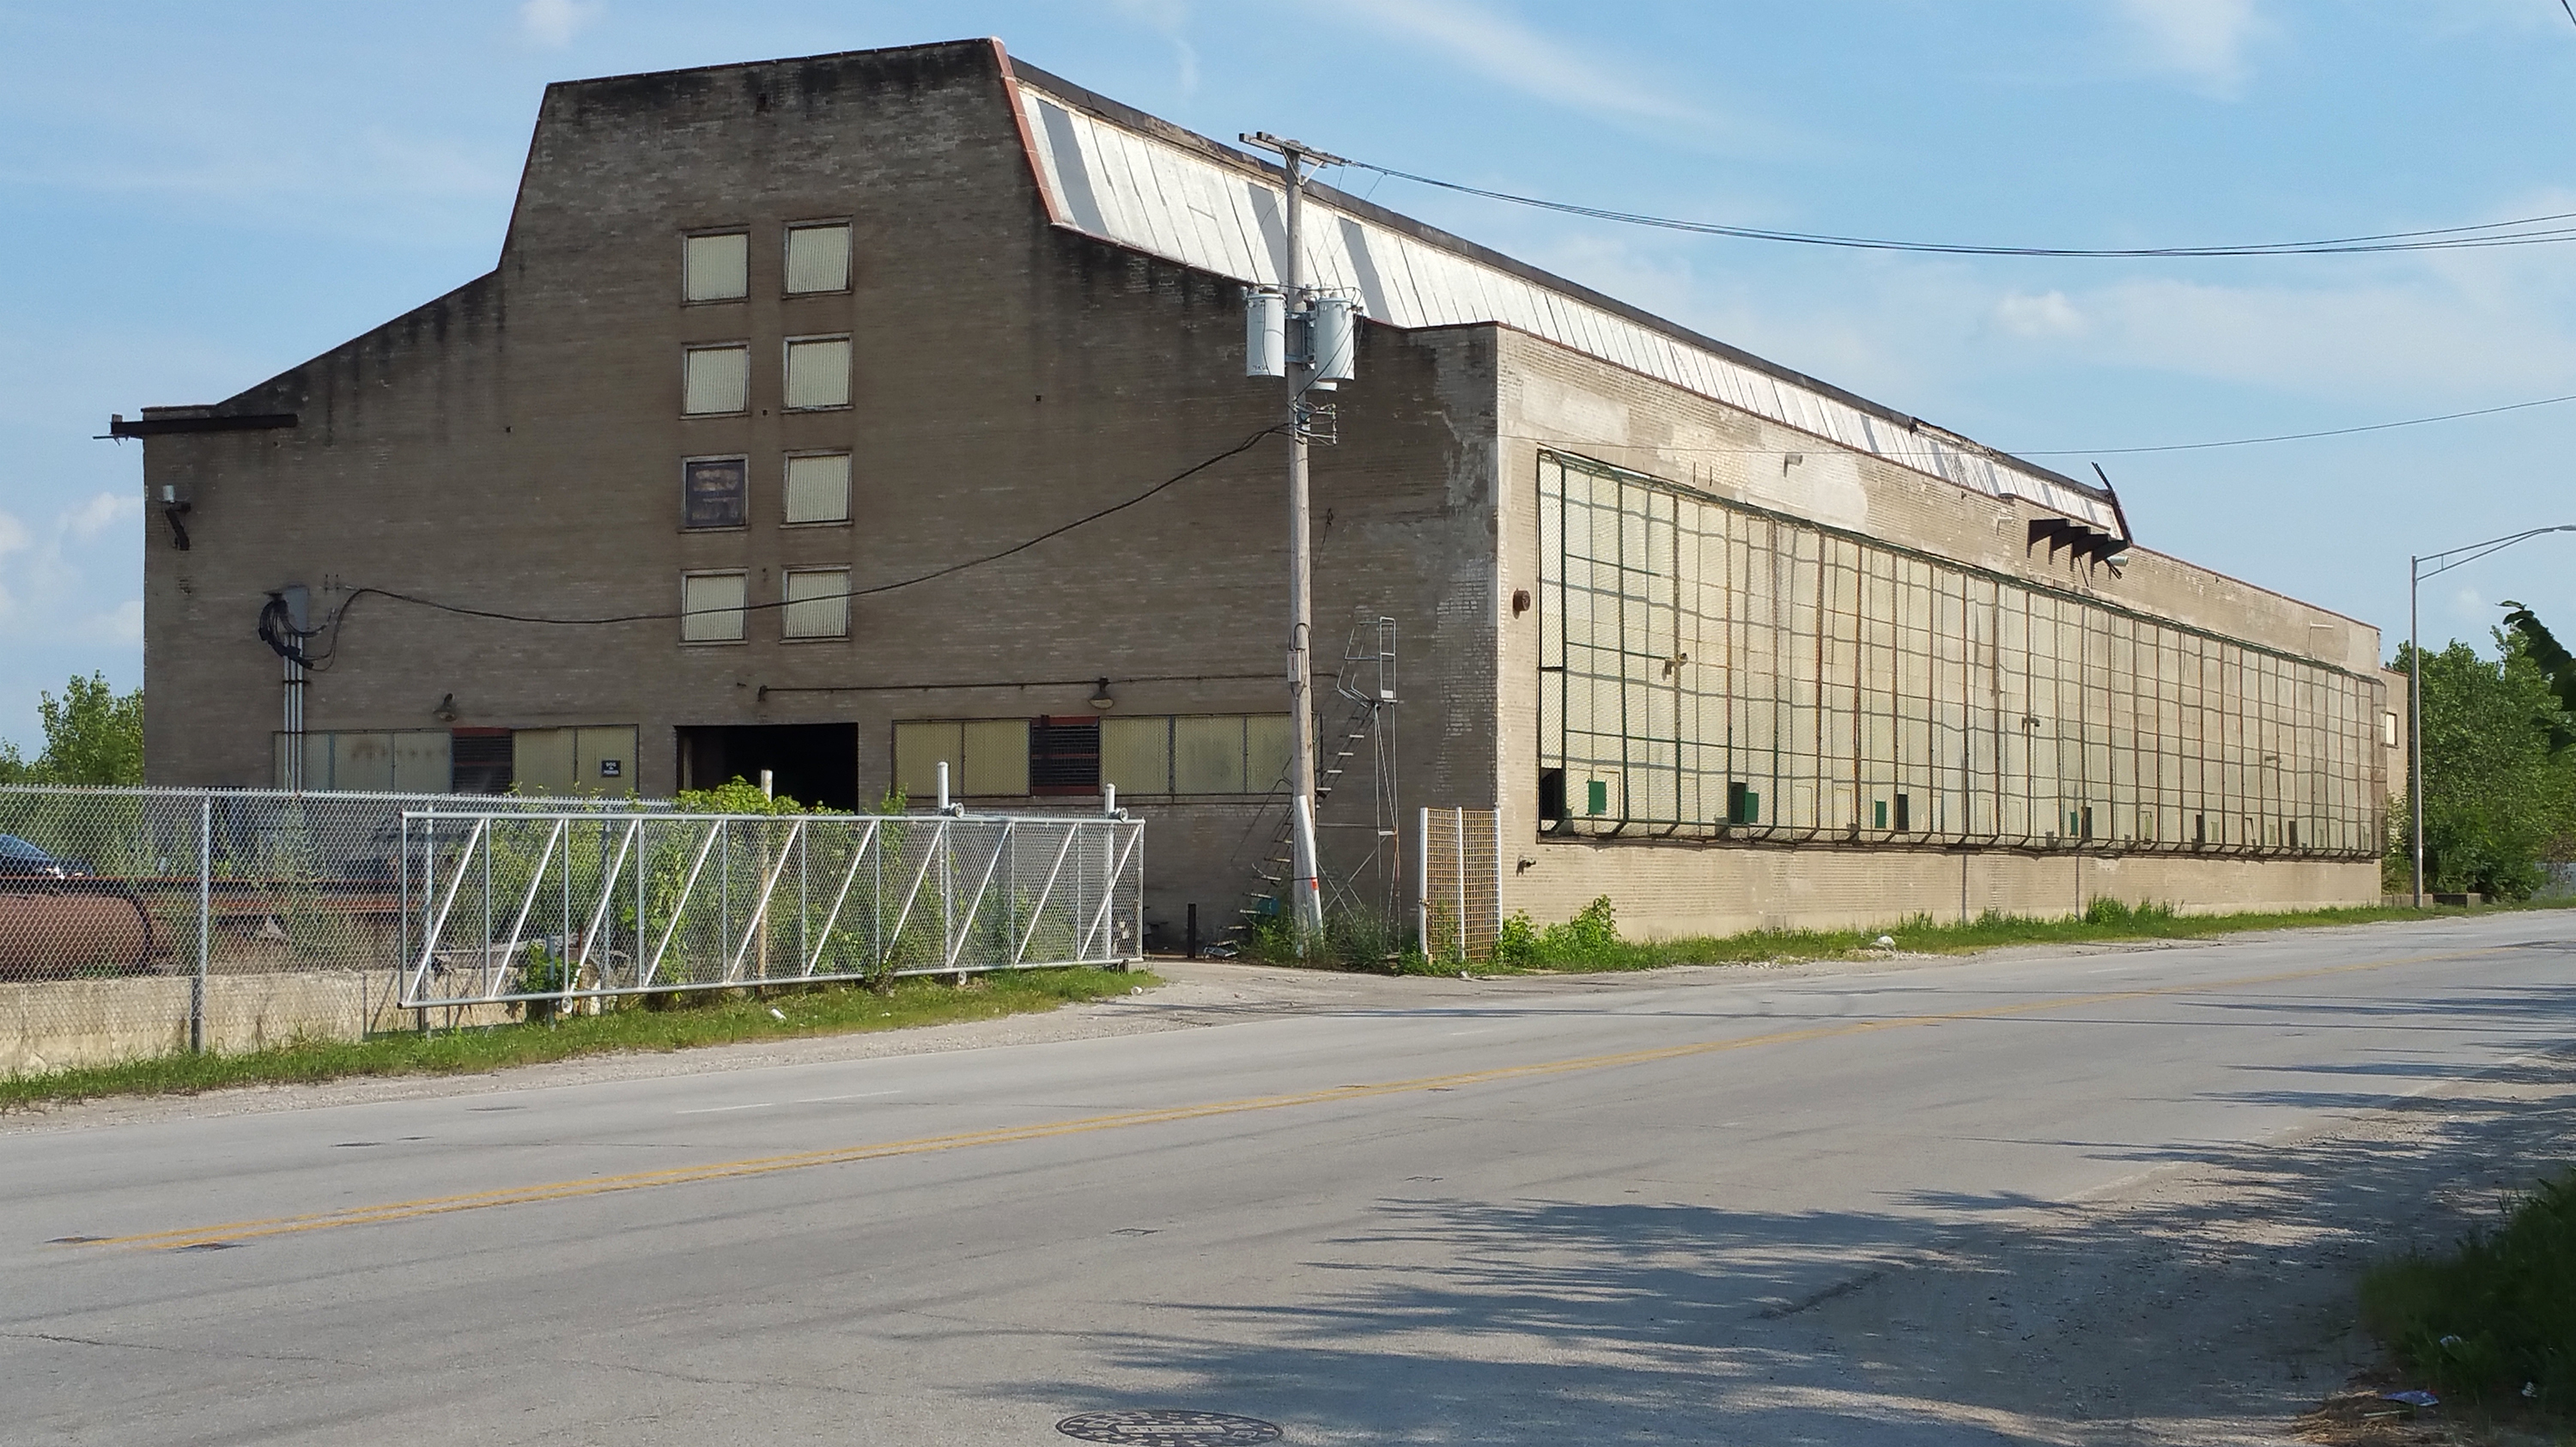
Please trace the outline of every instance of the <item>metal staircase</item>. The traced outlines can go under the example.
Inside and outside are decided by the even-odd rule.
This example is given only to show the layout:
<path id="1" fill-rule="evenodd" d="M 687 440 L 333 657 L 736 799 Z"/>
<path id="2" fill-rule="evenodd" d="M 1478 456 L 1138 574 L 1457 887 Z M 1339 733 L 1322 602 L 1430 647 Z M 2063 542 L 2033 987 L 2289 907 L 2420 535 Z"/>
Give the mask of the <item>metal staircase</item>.
<path id="1" fill-rule="evenodd" d="M 1400 903 L 1401 850 L 1397 846 L 1396 823 L 1398 808 L 1394 742 L 1395 675 L 1395 627 L 1393 619 L 1362 613 L 1347 642 L 1334 692 L 1350 702 L 1334 743 L 1318 761 L 1316 792 L 1317 831 L 1367 829 L 1371 847 L 1340 875 L 1321 864 L 1328 908 L 1394 911 Z M 1293 867 L 1292 826 L 1284 779 L 1277 791 L 1282 807 L 1267 856 L 1254 868 L 1257 884 L 1246 892 L 1235 929 L 1240 934 L 1277 913 Z M 1362 751 L 1368 752 L 1373 817 L 1366 823 L 1327 818 L 1327 803 Z M 1382 885 L 1383 899 L 1368 898 L 1372 883 Z M 1348 857 L 1348 851 L 1323 849 L 1317 853 Z"/>

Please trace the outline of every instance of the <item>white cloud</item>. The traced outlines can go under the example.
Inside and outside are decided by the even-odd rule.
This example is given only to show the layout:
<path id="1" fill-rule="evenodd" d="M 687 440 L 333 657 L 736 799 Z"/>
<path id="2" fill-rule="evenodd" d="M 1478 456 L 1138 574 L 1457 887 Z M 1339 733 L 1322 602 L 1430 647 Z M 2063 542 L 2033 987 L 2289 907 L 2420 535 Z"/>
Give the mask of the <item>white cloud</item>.
<path id="1" fill-rule="evenodd" d="M 144 609 L 141 599 L 128 599 L 85 620 L 80 630 L 86 636 L 99 641 L 122 646 L 140 646 L 143 633 Z"/>
<path id="2" fill-rule="evenodd" d="M 2062 291 L 2052 290 L 2038 295 L 2015 293 L 2006 295 L 1994 308 L 1994 321 L 2006 332 L 2025 339 L 2081 336 L 2088 328 L 2087 318 L 2069 300 Z"/>
<path id="3" fill-rule="evenodd" d="M 2152 67 L 2184 75 L 2219 93 L 2233 93 L 2250 75 L 2251 66 L 2246 53 L 2250 43 L 2265 27 L 2253 0 L 2118 0 L 2118 7 L 2140 58 Z"/>
<path id="4" fill-rule="evenodd" d="M 2068 311 L 2088 319 L 2086 359 L 2323 395 L 2361 395 L 2392 402 L 2439 403 L 2520 400 L 2576 382 L 2576 341 L 2562 317 L 2524 297 L 2519 307 L 2481 299 L 2435 281 L 2375 281 L 2346 286 L 2226 285 L 2158 278 L 2123 281 L 2081 295 Z"/>
<path id="5" fill-rule="evenodd" d="M 71 536 L 86 541 L 129 517 L 139 517 L 142 512 L 142 499 L 130 493 L 99 492 L 79 504 L 64 516 L 63 527 Z"/>
<path id="6" fill-rule="evenodd" d="M 121 541 L 140 539 L 141 499 L 127 494 L 100 492 L 63 505 L 49 519 L 33 524 L 12 514 L 0 512 L 0 636 L 53 642 L 66 632 L 93 632 L 86 623 L 65 627 L 69 620 L 91 618 L 99 612 L 100 594 L 110 587 L 123 591 L 131 572 L 131 559 L 107 556 Z M 103 584 L 99 576 L 112 574 L 118 581 Z"/>
<path id="7" fill-rule="evenodd" d="M 549 48 L 560 48 L 569 44 L 578 33 L 601 19 L 606 9 L 605 0 L 523 0 L 519 13 L 520 29 L 529 40 Z"/>
<path id="8" fill-rule="evenodd" d="M 1352 21 L 1416 42 L 1453 62 L 1526 94 L 1567 108 L 1626 119 L 1707 130 L 1723 126 L 1703 105 L 1658 91 L 1634 64 L 1614 64 L 1587 55 L 1574 40 L 1541 32 L 1516 19 L 1461 0 L 1338 0 L 1335 8 Z"/>

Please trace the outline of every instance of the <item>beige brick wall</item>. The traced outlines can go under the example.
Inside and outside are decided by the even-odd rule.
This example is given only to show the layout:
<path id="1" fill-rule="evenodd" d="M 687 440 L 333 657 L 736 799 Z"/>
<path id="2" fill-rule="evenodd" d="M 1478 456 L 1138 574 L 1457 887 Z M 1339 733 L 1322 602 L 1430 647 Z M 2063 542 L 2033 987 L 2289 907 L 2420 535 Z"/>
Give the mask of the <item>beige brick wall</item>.
<path id="1" fill-rule="evenodd" d="M 156 783 L 267 784 L 279 665 L 250 632 L 265 589 L 302 581 L 324 612 L 366 586 L 528 616 L 671 612 L 684 569 L 746 568 L 754 600 L 777 597 L 782 568 L 846 564 L 862 589 L 983 555 L 1132 496 L 1278 420 L 1282 384 L 1242 377 L 1240 288 L 1048 226 L 989 47 L 978 45 L 559 85 L 545 97 L 515 219 L 494 273 L 233 400 L 232 410 L 298 412 L 293 431 L 156 437 L 146 446 L 147 483 L 191 490 L 193 551 L 155 539 L 147 563 L 148 754 Z M 637 725 L 640 792 L 674 788 L 678 726 L 853 721 L 863 798 L 888 781 L 895 719 L 1090 714 L 1091 679 L 1110 676 L 1120 710 L 1146 714 L 1284 710 L 1284 442 L 1274 439 L 1124 512 L 993 565 L 854 603 L 848 641 L 781 642 L 776 612 L 752 614 L 744 645 L 680 647 L 675 622 L 570 629 L 452 616 L 373 596 L 356 598 L 307 699 L 310 730 L 436 727 L 430 711 L 451 692 L 465 726 Z M 1489 788 L 1475 754 L 1491 673 L 1473 662 L 1490 637 L 1492 341 L 1472 333 L 1397 334 L 1368 328 L 1359 383 L 1340 394 L 1342 445 L 1314 450 L 1316 654 L 1329 669 L 1358 609 L 1395 616 L 1404 657 L 1403 772 L 1408 789 Z M 1208 929 L 1230 920 L 1272 831 L 1242 802 L 1178 809 L 1132 800 L 1152 817 L 1153 915 L 1174 925 L 1194 900 Z M 842 331 L 855 337 L 855 405 L 847 412 L 782 413 L 779 347 L 784 336 Z M 780 454 L 843 445 L 854 451 L 852 526 L 779 527 Z M 752 457 L 751 527 L 712 535 L 679 530 L 681 458 L 739 452 Z M 782 224 L 852 217 L 856 279 L 848 296 L 781 297 Z M 678 415 L 684 343 L 751 342 L 751 415 L 689 420 Z M 684 231 L 749 225 L 750 299 L 682 306 L 679 268 Z M 1323 812 L 1330 822 L 1367 822 L 1364 768 Z M 1343 717 L 1323 683 L 1326 731 Z"/>
<path id="2" fill-rule="evenodd" d="M 153 438 L 145 480 L 190 491 L 192 551 L 155 537 L 146 557 L 148 752 L 156 783 L 268 783 L 279 664 L 251 635 L 264 591 L 301 582 L 342 619 L 306 700 L 311 730 L 422 728 L 451 693 L 464 726 L 635 725 L 641 793 L 675 786 L 678 728 L 752 723 L 854 723 L 863 798 L 888 781 L 896 720 L 1086 714 L 1095 677 L 1132 713 L 1273 712 L 1284 706 L 1284 446 L 1275 438 L 1118 514 L 988 566 L 854 602 L 848 640 L 783 642 L 776 611 L 752 614 L 745 644 L 682 647 L 672 620 L 573 628 L 446 615 L 355 590 L 382 589 L 521 615 L 598 617 L 674 611 L 684 570 L 744 568 L 755 602 L 777 598 L 783 569 L 846 565 L 862 589 L 987 555 L 1121 501 L 1279 420 L 1281 384 L 1242 378 L 1239 287 L 1048 225 L 993 50 L 980 43 L 562 84 L 546 92 L 514 220 L 493 273 L 229 401 L 229 410 L 297 412 L 294 430 Z M 1508 614 L 1512 589 L 1536 586 L 1533 457 L 1547 443 L 2008 572 L 2029 572 L 2017 510 L 1520 335 L 1483 325 L 1400 333 L 1370 325 L 1331 445 L 1313 456 L 1316 654 L 1328 666 L 1361 612 L 1398 621 L 1402 817 L 1419 804 L 1501 806 L 1534 865 L 1513 897 L 1547 918 L 1611 891 L 1639 928 L 1764 915 L 1751 901 L 1932 868 L 1903 856 L 1539 844 L 1534 816 L 1536 625 Z M 1126 801 L 1150 819 L 1148 920 L 1173 932 L 1193 901 L 1209 933 L 1230 919 L 1277 825 L 1256 801 Z M 2142 552 L 2117 587 L 2133 605 L 2271 646 L 2373 668 L 2377 638 L 2368 627 Z M 852 525 L 780 527 L 782 454 L 836 446 L 854 452 Z M 855 339 L 854 406 L 842 412 L 782 410 L 782 339 L 842 331 Z M 782 297 L 781 228 L 840 216 L 854 225 L 854 284 L 847 295 Z M 681 458 L 749 454 L 752 525 L 720 534 L 679 529 Z M 683 345 L 742 340 L 752 349 L 748 416 L 679 416 Z M 681 305 L 681 235 L 748 226 L 751 294 L 742 302 Z M 2346 871 L 2177 862 L 2161 878 L 2190 903 L 2250 887 L 2284 899 L 2341 890 Z M 1364 753 L 1323 813 L 1327 824 L 1369 824 Z M 2057 859 L 1994 864 L 2013 897 L 2047 898 Z M 1945 857 L 1900 913 L 1955 897 Z M 1328 862 L 1366 844 L 1367 828 L 1325 830 Z M 1319 712 L 1329 741 L 1347 717 L 1323 682 Z M 1782 446 L 1817 460 L 1772 482 Z"/>

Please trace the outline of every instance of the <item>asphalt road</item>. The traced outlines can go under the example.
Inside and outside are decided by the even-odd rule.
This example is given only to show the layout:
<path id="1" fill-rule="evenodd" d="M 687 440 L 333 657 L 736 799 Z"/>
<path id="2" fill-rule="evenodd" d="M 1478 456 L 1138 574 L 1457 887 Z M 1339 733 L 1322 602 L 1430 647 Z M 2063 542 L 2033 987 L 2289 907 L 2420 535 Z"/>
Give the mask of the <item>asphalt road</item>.
<path id="1" fill-rule="evenodd" d="M 1583 981 L 1391 982 L 1348 1004 L 1158 1034 L 0 1135 L 0 1441 L 20 1443 L 1048 1444 L 1071 1413 L 1142 1408 L 1229 1412 L 1280 1424 L 1289 1443 L 1972 1442 L 2085 1439 L 2100 1411 L 2032 1396 L 2029 1367 L 1915 1369 L 1835 1310 L 1889 1274 L 1983 1253 L 1993 1304 L 2145 1229 L 2106 1217 L 2092 1240 L 2068 1210 L 2137 1193 L 2163 1174 L 2258 1158 L 2353 1127 L 2393 1098 L 2511 1072 L 2576 1038 L 2576 915 L 2546 912 L 2111 953 L 2032 955 L 1802 973 L 1720 971 Z M 2113 1438 L 2187 1438 L 2144 1411 Z M 1965 1319 L 1905 1324 L 1930 1338 L 1991 1334 Z M 2091 1350 L 2154 1354 L 2153 1332 L 2132 1332 Z"/>

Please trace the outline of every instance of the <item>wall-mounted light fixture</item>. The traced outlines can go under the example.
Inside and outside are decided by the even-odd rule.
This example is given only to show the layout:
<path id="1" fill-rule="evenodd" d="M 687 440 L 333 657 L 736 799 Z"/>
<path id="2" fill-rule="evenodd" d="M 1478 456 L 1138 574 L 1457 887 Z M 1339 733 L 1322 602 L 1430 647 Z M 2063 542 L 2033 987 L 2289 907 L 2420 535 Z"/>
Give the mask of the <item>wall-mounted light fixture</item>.
<path id="1" fill-rule="evenodd" d="M 192 511 L 192 504 L 185 490 L 173 484 L 163 484 L 159 489 L 158 504 L 173 534 L 173 545 L 178 550 L 185 551 L 191 548 L 191 539 L 181 519 Z"/>
<path id="2" fill-rule="evenodd" d="M 1110 692 L 1110 679 L 1103 677 L 1097 680 L 1094 693 L 1088 701 L 1091 707 L 1099 711 L 1106 712 L 1114 707 L 1115 699 Z"/>
<path id="3" fill-rule="evenodd" d="M 439 702 L 432 711 L 433 717 L 444 723 L 454 723 L 461 714 L 455 703 L 453 692 L 443 694 Z"/>
<path id="4" fill-rule="evenodd" d="M 1524 588 L 1514 590 L 1511 599 L 1511 610 L 1516 617 L 1528 611 L 1534 605 L 1530 591 Z"/>

